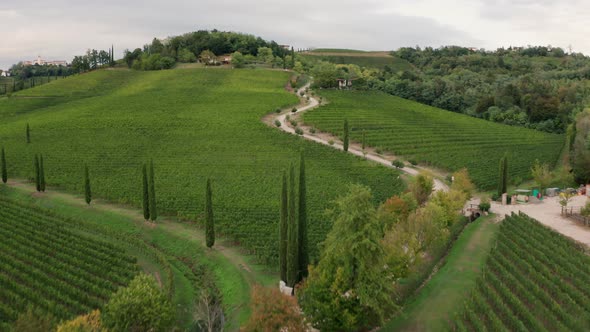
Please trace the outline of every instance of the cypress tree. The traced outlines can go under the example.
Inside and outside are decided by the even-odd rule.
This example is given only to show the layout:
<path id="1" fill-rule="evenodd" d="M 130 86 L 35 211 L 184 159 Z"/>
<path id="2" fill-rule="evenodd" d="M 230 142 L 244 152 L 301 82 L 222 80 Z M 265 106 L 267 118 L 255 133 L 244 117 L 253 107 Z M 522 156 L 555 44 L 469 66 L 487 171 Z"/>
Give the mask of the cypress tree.
<path id="1" fill-rule="evenodd" d="M 34 174 L 36 186 L 36 190 L 39 192 L 41 191 L 40 184 L 40 177 L 39 162 L 39 158 L 37 154 L 35 154 L 34 159 Z"/>
<path id="2" fill-rule="evenodd" d="M 148 181 L 147 168 L 145 164 L 143 164 L 142 167 L 142 203 L 144 219 L 147 221 L 150 217 L 149 202 L 149 190 Z"/>
<path id="3" fill-rule="evenodd" d="M 508 176 L 509 178 L 508 169 L 508 155 L 507 152 L 504 156 L 503 175 L 503 188 L 504 192 L 507 192 L 508 182 Z"/>
<path id="4" fill-rule="evenodd" d="M 149 180 L 149 210 L 150 218 L 152 221 L 156 221 L 157 217 L 156 199 L 155 188 L 154 173 L 154 169 L 153 160 L 150 161 Z"/>
<path id="5" fill-rule="evenodd" d="M 44 170 L 44 165 L 43 156 L 44 155 L 40 154 L 39 161 L 39 170 L 40 186 L 40 190 L 43 192 L 45 192 L 46 186 Z"/>
<path id="6" fill-rule="evenodd" d="M 299 276 L 298 281 L 301 281 L 305 276 L 306 278 L 308 273 L 309 255 L 308 250 L 307 227 L 306 191 L 305 166 L 304 153 L 302 150 L 300 160 L 299 191 L 298 228 L 298 238 L 299 256 L 298 260 L 299 266 Z"/>
<path id="7" fill-rule="evenodd" d="M 84 172 L 85 180 L 85 200 L 88 205 L 90 204 L 92 199 L 91 188 L 90 180 L 89 175 L 89 170 L 87 165 L 85 165 L 85 174 Z"/>
<path id="8" fill-rule="evenodd" d="M 1 164 L 1 175 L 2 181 L 3 183 L 7 183 L 7 166 L 6 162 L 5 151 L 4 147 L 2 147 L 1 152 L 0 160 Z"/>
<path id="9" fill-rule="evenodd" d="M 282 182 L 281 199 L 280 229 L 279 230 L 280 233 L 279 252 L 280 277 L 282 281 L 287 282 L 287 259 L 288 237 L 288 198 L 287 177 L 286 172 L 283 172 Z"/>
<path id="10" fill-rule="evenodd" d="M 504 181 L 503 180 L 504 172 L 503 167 L 504 169 L 504 157 L 502 157 L 499 161 L 499 167 L 498 187 L 498 191 L 497 189 L 498 196 L 501 196 L 503 193 L 503 185 Z"/>
<path id="11" fill-rule="evenodd" d="M 289 186 L 290 184 L 288 199 L 289 214 L 288 219 L 288 235 L 287 258 L 287 285 L 293 288 L 297 282 L 299 265 L 298 260 L 299 253 L 298 240 L 298 227 L 296 219 L 296 203 L 295 196 L 296 198 L 295 187 L 296 186 L 295 179 L 295 170 L 293 165 L 290 166 L 290 177 Z"/>
<path id="12" fill-rule="evenodd" d="M 211 183 L 210 179 L 207 179 L 206 190 L 205 214 L 205 225 L 206 241 L 206 245 L 209 249 L 214 245 L 215 241 L 215 235 L 213 214 L 212 199 L 212 194 Z"/>
<path id="13" fill-rule="evenodd" d="M 363 153 L 366 147 L 366 134 L 364 129 L 362 132 L 362 149 Z"/>
<path id="14" fill-rule="evenodd" d="M 344 130 L 343 145 L 343 149 L 346 153 L 348 151 L 349 143 L 349 127 L 347 119 L 344 120 L 343 132 Z"/>
<path id="15" fill-rule="evenodd" d="M 291 68 L 292 70 L 295 66 L 295 52 L 293 47 L 291 47 Z"/>
<path id="16" fill-rule="evenodd" d="M 26 142 L 27 144 L 31 142 L 30 139 L 30 127 L 28 123 L 26 125 Z"/>

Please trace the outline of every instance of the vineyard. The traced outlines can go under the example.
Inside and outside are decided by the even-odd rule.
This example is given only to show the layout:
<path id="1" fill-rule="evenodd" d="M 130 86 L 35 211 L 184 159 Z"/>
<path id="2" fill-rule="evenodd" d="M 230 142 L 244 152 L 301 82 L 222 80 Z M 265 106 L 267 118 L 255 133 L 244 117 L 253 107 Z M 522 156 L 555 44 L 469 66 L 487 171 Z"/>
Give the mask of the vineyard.
<path id="1" fill-rule="evenodd" d="M 453 171 L 466 167 L 475 183 L 482 189 L 491 189 L 497 185 L 498 161 L 506 152 L 509 156 L 509 173 L 512 180 L 524 180 L 530 178 L 530 168 L 535 159 L 554 165 L 557 160 L 563 146 L 564 140 L 563 135 L 549 134 L 523 128 L 504 125 L 446 111 L 411 101 L 377 92 L 345 91 L 325 91 L 321 94 L 330 103 L 318 110 L 304 114 L 304 122 L 321 130 L 334 133 L 342 137 L 343 120 L 347 118 L 351 127 L 350 140 L 360 141 L 364 130 L 366 134 L 366 144 L 402 156 L 408 160 L 431 165 Z"/>
<path id="2" fill-rule="evenodd" d="M 454 328 L 457 331 L 475 330 L 480 331 L 500 331 L 504 330 L 517 331 L 585 331 L 590 324 L 590 257 L 584 254 L 583 249 L 564 237 L 550 230 L 524 214 L 513 215 L 503 221 L 495 244 L 475 288 L 467 301 L 463 310 L 458 316 Z"/>
<path id="3" fill-rule="evenodd" d="M 136 259 L 127 255 L 123 249 L 113 244 L 100 240 L 86 232 L 80 224 L 48 215 L 38 210 L 0 196 L 0 235 L 3 239 L 0 243 L 0 330 L 7 328 L 9 323 L 17 319 L 18 314 L 31 304 L 59 319 L 67 319 L 103 306 L 118 287 L 127 285 L 138 271 Z"/>
<path id="4" fill-rule="evenodd" d="M 340 64 L 354 64 L 362 67 L 384 69 L 386 65 L 394 72 L 410 69 L 412 65 L 410 63 L 403 59 L 391 56 L 388 52 L 366 52 L 350 50 L 328 49 L 318 49 L 310 52 L 303 53 L 300 55 L 307 58 L 310 60 L 320 60 Z"/>
<path id="5" fill-rule="evenodd" d="M 212 178 L 216 231 L 229 236 L 267 262 L 277 261 L 280 180 L 283 172 L 292 163 L 297 163 L 301 149 L 305 151 L 308 189 L 309 236 L 312 257 L 317 255 L 317 247 L 331 226 L 322 215 L 331 200 L 344 190 L 350 182 L 370 185 L 377 200 L 382 200 L 402 190 L 403 185 L 396 171 L 369 163 L 363 159 L 285 134 L 262 123 L 260 119 L 277 108 L 295 103 L 297 99 L 283 89 L 290 75 L 284 72 L 261 70 L 230 70 L 209 68 L 143 72 L 120 70 L 99 71 L 67 78 L 17 93 L 16 97 L 0 99 L 0 143 L 6 150 L 10 177 L 31 178 L 34 153 L 43 153 L 45 160 L 45 174 L 48 184 L 71 192 L 83 193 L 83 164 L 89 165 L 94 196 L 139 207 L 141 203 L 141 164 L 154 159 L 158 208 L 162 213 L 192 220 L 201 218 L 204 207 L 205 181 Z M 25 129 L 28 122 L 31 129 L 31 144 L 25 142 Z M 17 98 L 26 96 L 53 98 Z"/>

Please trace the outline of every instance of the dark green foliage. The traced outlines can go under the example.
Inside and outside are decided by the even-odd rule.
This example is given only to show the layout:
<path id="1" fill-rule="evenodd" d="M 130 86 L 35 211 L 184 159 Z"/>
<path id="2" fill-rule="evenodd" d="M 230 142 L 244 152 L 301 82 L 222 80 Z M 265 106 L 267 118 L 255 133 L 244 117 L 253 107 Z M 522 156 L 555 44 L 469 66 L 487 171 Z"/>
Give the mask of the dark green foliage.
<path id="1" fill-rule="evenodd" d="M 30 137 L 30 127 L 28 123 L 26 125 L 26 142 L 29 143 L 31 142 Z"/>
<path id="2" fill-rule="evenodd" d="M 7 170 L 7 166 L 4 147 L 2 147 L 1 152 L 0 158 L 1 168 L 1 175 L 2 181 L 3 183 L 7 183 L 7 177 L 8 179 Z"/>
<path id="3" fill-rule="evenodd" d="M 207 179 L 206 189 L 205 216 L 205 222 L 206 244 L 209 249 L 214 245 L 215 241 L 215 231 L 214 222 L 212 201 L 212 197 L 211 180 Z"/>
<path id="4" fill-rule="evenodd" d="M 501 196 L 502 194 L 507 192 L 508 176 L 508 157 L 506 153 L 500 160 L 499 165 L 499 173 L 498 192 L 498 196 Z"/>
<path id="5" fill-rule="evenodd" d="M 142 167 L 142 205 L 144 218 L 146 221 L 149 220 L 150 216 L 149 199 L 149 188 L 148 179 L 147 168 L 145 164 L 143 164 Z"/>
<path id="6" fill-rule="evenodd" d="M 299 264 L 298 259 L 299 255 L 298 236 L 298 225 L 296 215 L 296 190 L 295 169 L 293 165 L 291 165 L 290 170 L 289 192 L 288 199 L 288 210 L 289 214 L 288 219 L 288 234 L 287 257 L 287 285 L 293 288 L 298 281 L 298 276 Z"/>
<path id="7" fill-rule="evenodd" d="M 36 186 L 36 190 L 39 192 L 41 191 L 40 182 L 40 175 L 39 160 L 39 156 L 36 154 L 35 153 L 34 160 L 34 177 Z"/>
<path id="8" fill-rule="evenodd" d="M 295 66 L 295 52 L 293 47 L 291 47 L 291 61 L 290 68 L 294 68 Z"/>
<path id="9" fill-rule="evenodd" d="M 398 159 L 392 161 L 392 166 L 393 166 L 399 169 L 404 168 L 405 165 L 404 162 Z"/>
<path id="10" fill-rule="evenodd" d="M 44 163 L 43 156 L 42 153 L 39 157 L 39 184 L 40 190 L 41 192 L 45 192 L 46 186 L 45 176 L 44 167 Z"/>
<path id="11" fill-rule="evenodd" d="M 119 289 L 111 298 L 105 307 L 102 316 L 103 326 L 112 331 L 151 331 L 158 332 L 171 331 L 175 316 L 175 312 L 174 308 L 157 284 L 155 279 L 151 276 L 142 273 L 135 277 L 131 282 L 128 287 Z"/>
<path id="12" fill-rule="evenodd" d="M 344 151 L 348 151 L 349 143 L 349 127 L 348 120 L 346 119 L 344 119 L 343 132 L 343 149 Z"/>
<path id="13" fill-rule="evenodd" d="M 287 258 L 288 236 L 288 194 L 287 175 L 285 171 L 282 178 L 281 199 L 280 221 L 279 230 L 279 257 L 280 273 L 280 277 L 282 281 L 287 282 Z"/>
<path id="14" fill-rule="evenodd" d="M 19 314 L 17 319 L 14 323 L 11 330 L 13 332 L 52 331 L 55 327 L 56 322 L 55 318 L 51 315 L 38 308 L 34 308 L 29 306 L 26 311 Z"/>
<path id="15" fill-rule="evenodd" d="M 85 194 L 85 200 L 87 204 L 90 204 L 92 199 L 91 186 L 89 174 L 89 170 L 87 165 L 85 165 L 84 174 Z"/>
<path id="16" fill-rule="evenodd" d="M 150 220 L 155 221 L 156 221 L 157 217 L 156 194 L 155 188 L 154 169 L 153 160 L 150 161 L 149 178 L 149 208 Z"/>
<path id="17" fill-rule="evenodd" d="M 306 189 L 305 166 L 304 152 L 302 150 L 300 160 L 299 188 L 298 230 L 298 249 L 299 281 L 308 276 L 309 257 L 307 227 L 307 208 Z"/>
<path id="18" fill-rule="evenodd" d="M 364 129 L 362 132 L 361 144 L 362 142 L 362 150 L 364 151 L 366 147 L 366 133 Z"/>

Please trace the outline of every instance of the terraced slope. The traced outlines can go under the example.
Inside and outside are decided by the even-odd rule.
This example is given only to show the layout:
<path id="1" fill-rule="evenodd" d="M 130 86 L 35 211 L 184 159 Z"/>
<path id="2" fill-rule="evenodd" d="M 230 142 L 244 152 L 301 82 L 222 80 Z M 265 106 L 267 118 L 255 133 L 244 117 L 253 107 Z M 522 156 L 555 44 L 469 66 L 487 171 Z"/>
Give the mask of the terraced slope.
<path id="1" fill-rule="evenodd" d="M 83 164 L 89 165 L 95 196 L 137 206 L 141 205 L 141 165 L 153 158 L 155 166 L 157 198 L 160 212 L 191 219 L 200 218 L 204 209 L 205 182 L 208 177 L 213 179 L 213 200 L 217 232 L 227 234 L 268 262 L 277 262 L 280 184 L 282 173 L 292 163 L 298 164 L 300 151 L 305 149 L 308 197 L 309 231 L 312 257 L 317 254 L 317 244 L 322 241 L 331 226 L 322 215 L 332 198 L 344 191 L 349 182 L 369 185 L 379 201 L 401 190 L 403 185 L 397 178 L 397 172 L 329 148 L 281 132 L 259 121 L 263 116 L 279 107 L 297 103 L 297 98 L 283 89 L 289 74 L 277 71 L 257 70 L 232 70 L 207 68 L 145 72 L 121 70 L 100 71 L 60 80 L 32 89 L 19 92 L 18 97 L 0 99 L 0 144 L 6 148 L 10 176 L 32 177 L 32 161 L 35 153 L 44 153 L 47 183 L 77 193 L 83 193 Z M 25 143 L 25 127 L 28 122 L 31 128 L 31 144 Z"/>
<path id="2" fill-rule="evenodd" d="M 122 248 L 89 235 L 81 224 L 46 215 L 43 211 L 0 197 L 0 276 L 0 330 L 7 328 L 27 306 L 31 305 L 51 314 L 58 319 L 67 319 L 103 306 L 118 287 L 127 285 L 138 271 L 136 259 L 127 255 Z"/>
<path id="3" fill-rule="evenodd" d="M 327 131 L 342 136 L 343 120 L 348 118 L 351 128 L 351 140 L 360 141 L 364 130 L 367 144 L 374 147 L 379 147 L 407 159 L 440 167 L 452 171 L 467 167 L 475 183 L 482 189 L 492 189 L 497 185 L 498 169 L 498 162 L 505 152 L 509 155 L 509 172 L 512 179 L 517 178 L 526 179 L 530 177 L 530 168 L 535 159 L 554 165 L 557 160 L 564 142 L 564 137 L 560 135 L 544 133 L 519 127 L 507 126 L 446 111 L 382 93 L 357 91 L 322 91 L 322 95 L 328 100 L 329 104 L 315 111 L 304 114 L 304 122 L 323 131 Z"/>
<path id="4" fill-rule="evenodd" d="M 523 214 L 513 215 L 505 219 L 502 223 L 497 240 L 483 269 L 483 273 L 478 280 L 469 300 L 453 325 L 453 330 L 460 331 L 474 330 L 481 331 L 500 331 L 504 330 L 519 331 L 585 331 L 590 325 L 590 258 L 584 253 L 583 249 L 566 238 L 541 225 L 536 221 Z"/>

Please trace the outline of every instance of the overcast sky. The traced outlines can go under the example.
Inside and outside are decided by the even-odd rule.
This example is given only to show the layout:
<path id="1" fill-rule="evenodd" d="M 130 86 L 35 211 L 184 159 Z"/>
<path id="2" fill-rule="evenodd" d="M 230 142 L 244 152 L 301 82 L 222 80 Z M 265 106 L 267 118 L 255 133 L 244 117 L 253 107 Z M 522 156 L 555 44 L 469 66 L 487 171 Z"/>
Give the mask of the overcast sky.
<path id="1" fill-rule="evenodd" d="M 6 69 L 15 62 L 34 59 L 38 54 L 48 60 L 71 60 L 74 55 L 83 54 L 87 48 L 106 49 L 114 44 L 117 57 L 121 57 L 124 49 L 139 47 L 156 37 L 160 38 L 203 29 L 229 30 L 250 33 L 297 48 L 316 47 L 332 47 L 374 50 L 390 50 L 405 46 L 427 46 L 456 45 L 492 49 L 502 46 L 551 45 L 566 48 L 571 45 L 574 51 L 590 54 L 590 26 L 586 23 L 590 14 L 590 3 L 586 0 L 346 0 L 258 0 L 254 1 L 234 0 L 157 0 L 106 0 L 98 1 L 76 0 L 32 0 L 22 1 L 0 0 L 0 69 Z"/>

